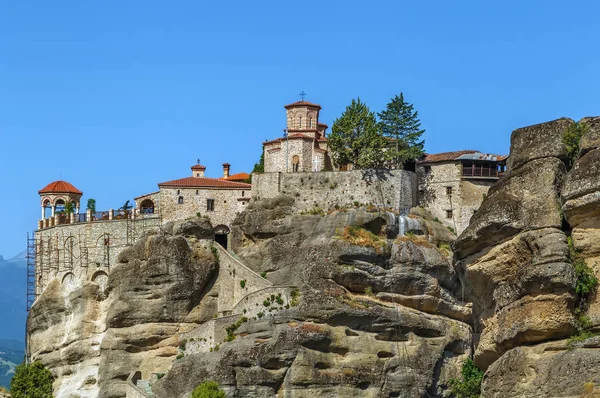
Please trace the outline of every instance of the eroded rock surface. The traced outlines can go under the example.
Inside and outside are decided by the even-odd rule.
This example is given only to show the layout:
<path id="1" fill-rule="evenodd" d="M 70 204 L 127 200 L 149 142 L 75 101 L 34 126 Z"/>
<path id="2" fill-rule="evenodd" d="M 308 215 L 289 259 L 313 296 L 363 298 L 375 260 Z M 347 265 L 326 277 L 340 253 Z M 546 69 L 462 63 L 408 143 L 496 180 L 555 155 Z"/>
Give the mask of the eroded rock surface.
<path id="1" fill-rule="evenodd" d="M 483 385 L 483 397 L 579 397 L 597 393 L 599 363 L 598 338 L 584 338 L 578 343 L 570 342 L 569 337 L 581 333 L 581 316 L 589 316 L 587 331 L 591 336 L 600 319 L 600 308 L 595 297 L 583 297 L 576 292 L 576 277 L 573 266 L 573 253 L 577 252 L 598 275 L 600 248 L 598 237 L 600 202 L 600 169 L 598 165 L 598 118 L 586 118 L 581 122 L 588 123 L 588 129 L 581 141 L 581 155 L 570 170 L 562 134 L 573 121 L 565 118 L 516 130 L 511 138 L 510 173 L 490 189 L 489 194 L 469 226 L 454 244 L 456 268 L 472 301 L 475 332 L 475 346 L 474 359 L 477 365 L 487 370 Z M 568 239 L 572 239 L 573 247 L 569 248 Z"/>
<path id="2" fill-rule="evenodd" d="M 153 234 L 121 253 L 118 263 L 111 271 L 106 285 L 90 281 L 78 289 L 71 291 L 56 280 L 52 282 L 32 308 L 29 319 L 30 345 L 33 359 L 42 361 L 55 375 L 54 389 L 56 397 L 123 397 L 125 393 L 125 382 L 131 371 L 140 369 L 146 374 L 167 370 L 177 354 L 177 333 L 193 328 L 205 320 L 198 311 L 194 312 L 214 279 L 217 266 L 214 255 L 194 237 L 186 239 L 181 235 Z M 203 229 L 199 223 L 192 230 Z"/>
<path id="3" fill-rule="evenodd" d="M 299 292 L 298 304 L 267 319 L 251 319 L 236 330 L 235 340 L 221 344 L 218 351 L 187 356 L 175 363 L 167 375 L 153 386 L 157 396 L 184 398 L 203 380 L 216 380 L 229 396 L 356 397 L 394 396 L 401 397 L 443 396 L 447 394 L 448 380 L 458 375 L 462 363 L 471 353 L 470 306 L 462 302 L 460 282 L 452 266 L 449 245 L 454 238 L 445 228 L 441 228 L 418 208 L 412 216 L 419 219 L 424 229 L 411 236 L 387 239 L 379 234 L 389 232 L 389 214 L 365 209 L 346 209 L 323 215 L 295 214 L 292 209 L 293 198 L 279 197 L 253 203 L 236 221 L 233 230 L 233 248 L 241 258 L 259 272 L 265 272 L 274 284 L 296 284 Z M 378 241 L 371 246 L 353 244 L 341 238 L 347 226 L 355 226 L 375 233 Z"/>

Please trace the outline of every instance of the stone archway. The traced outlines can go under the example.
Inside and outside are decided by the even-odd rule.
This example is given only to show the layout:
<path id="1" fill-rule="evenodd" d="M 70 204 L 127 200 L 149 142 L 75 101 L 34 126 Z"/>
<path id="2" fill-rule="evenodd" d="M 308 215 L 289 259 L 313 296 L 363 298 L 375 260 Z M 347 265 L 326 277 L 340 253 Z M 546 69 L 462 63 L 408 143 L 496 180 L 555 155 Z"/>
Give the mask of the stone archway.
<path id="1" fill-rule="evenodd" d="M 105 271 L 99 270 L 101 271 L 96 271 L 92 276 L 91 280 L 99 285 L 100 289 L 101 292 L 104 293 L 108 285 L 108 275 Z"/>
<path id="2" fill-rule="evenodd" d="M 215 238 L 215 242 L 219 244 L 224 248 L 227 250 L 228 246 L 228 237 L 230 233 L 230 229 L 228 226 L 224 225 L 218 225 L 218 226 L 214 228 Z"/>
<path id="3" fill-rule="evenodd" d="M 63 287 L 69 292 L 74 290 L 76 286 L 77 283 L 75 275 L 71 272 L 67 272 L 63 277 L 62 282 Z"/>
<path id="4" fill-rule="evenodd" d="M 155 210 L 155 206 L 154 202 L 150 199 L 144 199 L 140 204 L 140 213 L 143 214 L 154 214 Z"/>

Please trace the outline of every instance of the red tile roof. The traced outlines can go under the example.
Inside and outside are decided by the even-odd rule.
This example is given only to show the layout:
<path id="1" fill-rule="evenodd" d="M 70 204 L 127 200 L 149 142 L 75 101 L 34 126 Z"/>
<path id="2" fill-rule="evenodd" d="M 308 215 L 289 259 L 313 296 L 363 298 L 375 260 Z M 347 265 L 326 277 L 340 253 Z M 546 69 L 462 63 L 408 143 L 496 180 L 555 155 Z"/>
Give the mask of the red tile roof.
<path id="1" fill-rule="evenodd" d="M 196 164 L 191 167 L 192 170 L 206 170 L 206 167 L 202 165 L 198 164 Z"/>
<path id="2" fill-rule="evenodd" d="M 213 178 L 207 178 L 188 177 L 180 179 L 164 182 L 158 184 L 159 187 L 171 187 L 194 188 L 207 188 L 230 189 L 250 189 L 252 185 L 244 183 L 229 181 Z"/>
<path id="3" fill-rule="evenodd" d="M 312 103 L 307 101 L 298 101 L 284 106 L 285 109 L 292 107 L 303 106 L 316 107 L 320 109 L 321 109 L 321 106 L 317 104 Z"/>
<path id="4" fill-rule="evenodd" d="M 319 122 L 318 125 L 318 126 L 322 126 L 327 128 L 329 126 L 327 124 Z"/>
<path id="5" fill-rule="evenodd" d="M 248 173 L 242 172 L 241 173 L 237 173 L 229 176 L 230 177 L 225 178 L 221 178 L 221 180 L 228 181 L 244 181 L 250 178 L 250 176 Z"/>
<path id="6" fill-rule="evenodd" d="M 475 150 L 461 150 L 459 151 L 445 152 L 434 154 L 425 154 L 424 158 L 423 158 L 417 162 L 422 163 L 432 163 L 457 160 L 460 157 L 464 155 L 476 154 L 480 153 L 485 156 L 495 156 L 497 161 L 501 161 L 507 159 L 508 156 L 504 155 L 498 155 L 484 154 L 479 151 Z"/>
<path id="7" fill-rule="evenodd" d="M 73 185 L 65 181 L 59 180 L 51 183 L 42 189 L 38 191 L 39 194 L 50 193 L 70 193 L 80 195 L 84 193 L 73 186 Z"/>
<path id="8" fill-rule="evenodd" d="M 289 133 L 288 138 L 293 139 L 298 138 L 309 139 L 313 140 L 316 138 L 308 136 L 298 133 L 293 133 L 295 134 L 290 134 Z M 281 142 L 285 142 L 286 138 L 287 137 L 282 137 L 273 140 L 267 141 L 264 142 L 263 145 L 268 144 Z"/>

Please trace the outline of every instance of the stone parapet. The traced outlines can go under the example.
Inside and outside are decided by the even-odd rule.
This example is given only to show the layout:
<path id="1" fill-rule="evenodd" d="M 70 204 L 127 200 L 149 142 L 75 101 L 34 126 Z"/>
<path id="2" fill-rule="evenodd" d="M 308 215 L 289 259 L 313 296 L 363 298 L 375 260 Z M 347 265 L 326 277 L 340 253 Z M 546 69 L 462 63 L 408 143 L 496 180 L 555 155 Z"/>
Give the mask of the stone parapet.
<path id="1" fill-rule="evenodd" d="M 397 209 L 401 211 L 407 210 L 416 205 L 416 186 L 417 182 L 415 173 L 403 170 L 352 170 L 354 171 L 279 173 L 253 173 L 252 196 L 253 200 L 257 200 L 284 195 L 295 198 L 295 210 L 300 211 L 309 211 L 315 208 L 319 208 L 325 210 L 344 207 L 358 204 L 365 205 L 369 204 L 383 208 Z"/>

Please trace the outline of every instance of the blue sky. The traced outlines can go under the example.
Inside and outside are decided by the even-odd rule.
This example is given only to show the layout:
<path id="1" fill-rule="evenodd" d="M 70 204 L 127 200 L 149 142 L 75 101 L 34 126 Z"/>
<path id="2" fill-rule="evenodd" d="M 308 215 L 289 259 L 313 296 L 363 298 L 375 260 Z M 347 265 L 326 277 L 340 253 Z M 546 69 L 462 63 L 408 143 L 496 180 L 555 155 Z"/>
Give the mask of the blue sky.
<path id="1" fill-rule="evenodd" d="M 508 153 L 510 133 L 515 128 L 564 116 L 576 118 L 600 113 L 600 91 L 597 17 L 600 6 L 593 2 L 525 1 L 305 1 L 301 2 L 259 1 L 202 2 L 198 1 L 0 1 L 0 209 L 0 254 L 9 257 L 25 249 L 25 232 L 33 230 L 40 215 L 38 190 L 55 179 L 65 179 L 84 191 L 84 199 L 95 197 L 98 209 L 118 208 L 128 199 L 155 190 L 158 182 L 186 176 L 197 157 L 208 167 L 208 176 L 220 176 L 222 162 L 232 163 L 232 172 L 250 171 L 260 154 L 262 141 L 279 136 L 286 123 L 283 105 L 299 99 L 298 92 L 307 91 L 307 100 L 322 104 L 321 120 L 329 125 L 357 95 L 376 111 L 383 109 L 389 98 L 402 91 L 415 106 L 426 129 L 426 151 L 433 152 L 471 148 L 498 153 Z"/>

